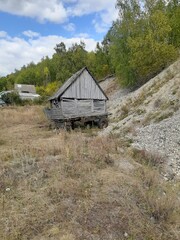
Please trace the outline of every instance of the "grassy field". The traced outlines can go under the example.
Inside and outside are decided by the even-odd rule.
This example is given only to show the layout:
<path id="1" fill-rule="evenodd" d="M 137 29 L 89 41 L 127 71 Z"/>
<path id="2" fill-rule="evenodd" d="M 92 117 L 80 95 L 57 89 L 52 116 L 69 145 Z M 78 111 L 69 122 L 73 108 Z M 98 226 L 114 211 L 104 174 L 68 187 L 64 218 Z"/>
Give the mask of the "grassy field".
<path id="1" fill-rule="evenodd" d="M 174 182 L 165 182 L 159 173 L 160 169 L 155 155 L 150 157 L 142 152 L 134 153 L 129 143 L 117 136 L 99 137 L 97 129 L 77 130 L 70 132 L 60 131 L 49 129 L 49 124 L 43 114 L 42 107 L 38 106 L 25 106 L 23 107 L 1 108 L 0 113 L 0 230 L 0 239 L 5 240 L 25 239 L 42 240 L 50 239 L 75 240 L 119 240 L 123 239 L 136 240 L 151 240 L 180 239 L 179 204 L 179 184 Z"/>

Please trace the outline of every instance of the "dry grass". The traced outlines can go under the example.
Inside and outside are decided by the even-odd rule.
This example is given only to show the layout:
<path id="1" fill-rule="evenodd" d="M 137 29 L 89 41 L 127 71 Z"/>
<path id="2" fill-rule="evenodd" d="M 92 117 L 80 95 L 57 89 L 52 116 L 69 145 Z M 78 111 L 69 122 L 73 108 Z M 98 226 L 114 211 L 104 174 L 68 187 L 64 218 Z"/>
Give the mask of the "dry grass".
<path id="1" fill-rule="evenodd" d="M 166 160 L 166 159 L 160 155 L 155 153 L 149 152 L 145 150 L 141 150 L 134 148 L 133 148 L 131 153 L 134 159 L 140 163 L 144 165 L 152 167 L 156 167 L 158 168 L 167 161 Z"/>
<path id="2" fill-rule="evenodd" d="M 1 108 L 0 111 L 1 116 L 0 119 L 0 123 L 1 127 L 8 127 L 17 124 L 31 124 L 40 123 L 45 120 L 44 117 L 42 110 L 43 109 L 39 106 L 26 106 L 24 107 L 13 107 Z"/>
<path id="3" fill-rule="evenodd" d="M 134 92 L 130 93 L 127 97 L 120 99 L 118 103 L 114 105 L 114 110 L 111 106 L 112 116 L 112 120 L 113 124 L 118 122 L 118 129 L 113 127 L 112 131 L 117 132 L 123 131 L 124 126 L 128 127 L 134 124 L 138 127 L 141 127 L 152 123 L 156 123 L 160 122 L 165 119 L 170 118 L 173 114 L 179 110 L 180 106 L 180 89 L 179 87 L 180 83 L 180 79 L 179 68 L 180 62 L 179 60 L 172 65 L 154 78 L 138 89 Z"/>
<path id="4" fill-rule="evenodd" d="M 43 240 L 50 239 L 75 240 L 103 239 L 107 240 L 132 239 L 155 239 L 179 239 L 178 225 L 177 190 L 168 185 L 161 180 L 158 170 L 154 170 L 151 166 L 136 164 L 131 158 L 122 140 L 114 136 L 104 137 L 96 136 L 96 130 L 69 132 L 48 130 L 48 124 L 42 113 L 41 107 L 14 107 L 14 108 L 0 109 L 0 121 L 2 128 L 0 128 L 0 152 L 1 156 L 0 183 L 0 239 L 8 240 L 25 239 Z M 123 146 L 124 154 L 119 152 Z M 129 165 L 134 167 L 128 169 Z"/>

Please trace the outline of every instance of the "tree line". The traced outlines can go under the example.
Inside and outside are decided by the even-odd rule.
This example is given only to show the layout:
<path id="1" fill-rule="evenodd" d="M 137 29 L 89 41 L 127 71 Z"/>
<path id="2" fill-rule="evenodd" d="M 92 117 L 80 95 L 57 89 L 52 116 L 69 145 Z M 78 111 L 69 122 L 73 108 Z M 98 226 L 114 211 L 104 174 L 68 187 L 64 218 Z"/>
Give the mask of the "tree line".
<path id="1" fill-rule="evenodd" d="M 14 83 L 28 84 L 32 84 L 36 85 L 38 93 L 43 96 L 50 95 L 59 87 L 74 73 L 86 65 L 97 80 L 101 79 L 110 74 L 116 74 L 120 84 L 123 86 L 140 86 L 154 76 L 179 57 L 180 39 L 180 0 L 118 0 L 116 6 L 119 11 L 119 18 L 114 22 L 101 43 L 97 44 L 95 51 L 89 52 L 86 51 L 84 42 L 74 44 L 67 49 L 63 42 L 59 43 L 55 46 L 55 52 L 51 59 L 47 57 L 43 58 L 38 64 L 31 63 L 25 66 L 11 74 L 0 78 L 0 91 L 13 88 Z"/>
<path id="2" fill-rule="evenodd" d="M 100 79 L 111 73 L 113 69 L 110 69 L 109 57 L 104 51 L 102 46 L 98 43 L 95 51 L 89 52 L 86 51 L 84 42 L 76 43 L 67 49 L 64 43 L 62 42 L 55 46 L 55 52 L 51 59 L 48 57 L 43 58 L 38 64 L 31 63 L 26 66 L 24 66 L 19 70 L 15 70 L 15 72 L 6 76 L 0 78 L 0 91 L 14 88 L 14 83 L 25 84 L 32 84 L 36 86 L 37 92 L 42 96 L 49 96 L 69 78 L 72 74 L 76 72 L 85 66 L 87 66 L 95 77 L 98 79 Z"/>
<path id="3" fill-rule="evenodd" d="M 117 0 L 117 7 L 119 10 L 119 17 L 117 21 L 113 23 L 113 25 L 106 36 L 109 42 L 111 60 L 121 84 L 125 86 L 132 85 L 141 85 L 166 67 L 177 58 L 180 45 L 180 1 L 178 0 Z"/>

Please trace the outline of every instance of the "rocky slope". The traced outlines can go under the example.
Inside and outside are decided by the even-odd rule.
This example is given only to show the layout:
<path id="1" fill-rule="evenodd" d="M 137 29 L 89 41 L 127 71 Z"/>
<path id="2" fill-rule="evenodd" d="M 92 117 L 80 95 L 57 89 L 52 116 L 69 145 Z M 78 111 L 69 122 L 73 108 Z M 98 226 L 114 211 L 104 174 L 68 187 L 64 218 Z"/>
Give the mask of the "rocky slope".
<path id="1" fill-rule="evenodd" d="M 109 126 L 101 134 L 105 135 L 111 133 L 119 134 L 122 137 L 127 138 L 133 143 L 132 146 L 139 149 L 144 149 L 153 153 L 154 154 L 159 154 L 166 159 L 166 172 L 165 177 L 170 178 L 174 175 L 176 178 L 180 177 L 180 109 L 179 111 L 180 103 L 180 60 L 179 60 L 170 66 L 137 90 L 133 92 L 128 91 L 127 89 L 123 90 L 116 87 L 109 94 L 109 90 L 114 83 L 115 79 L 108 79 L 101 83 L 102 88 L 110 95 L 109 96 L 108 111 L 111 113 Z"/>

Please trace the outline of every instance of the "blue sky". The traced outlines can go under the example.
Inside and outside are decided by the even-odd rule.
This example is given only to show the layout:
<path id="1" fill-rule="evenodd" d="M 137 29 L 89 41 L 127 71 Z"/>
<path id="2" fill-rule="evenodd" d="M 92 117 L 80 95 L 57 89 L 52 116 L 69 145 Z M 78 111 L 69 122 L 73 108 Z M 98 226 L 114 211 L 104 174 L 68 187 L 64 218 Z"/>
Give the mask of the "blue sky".
<path id="1" fill-rule="evenodd" d="M 118 13 L 115 7 L 116 0 L 0 0 L 0 76 L 4 76 L 13 72 L 15 68 L 19 70 L 22 66 L 34 61 L 36 64 L 43 56 L 47 56 L 51 57 L 54 52 L 54 46 L 62 41 L 69 47 L 76 42 L 85 41 L 87 51 L 94 50 L 97 42 L 102 40 L 112 23 L 117 17 Z"/>

